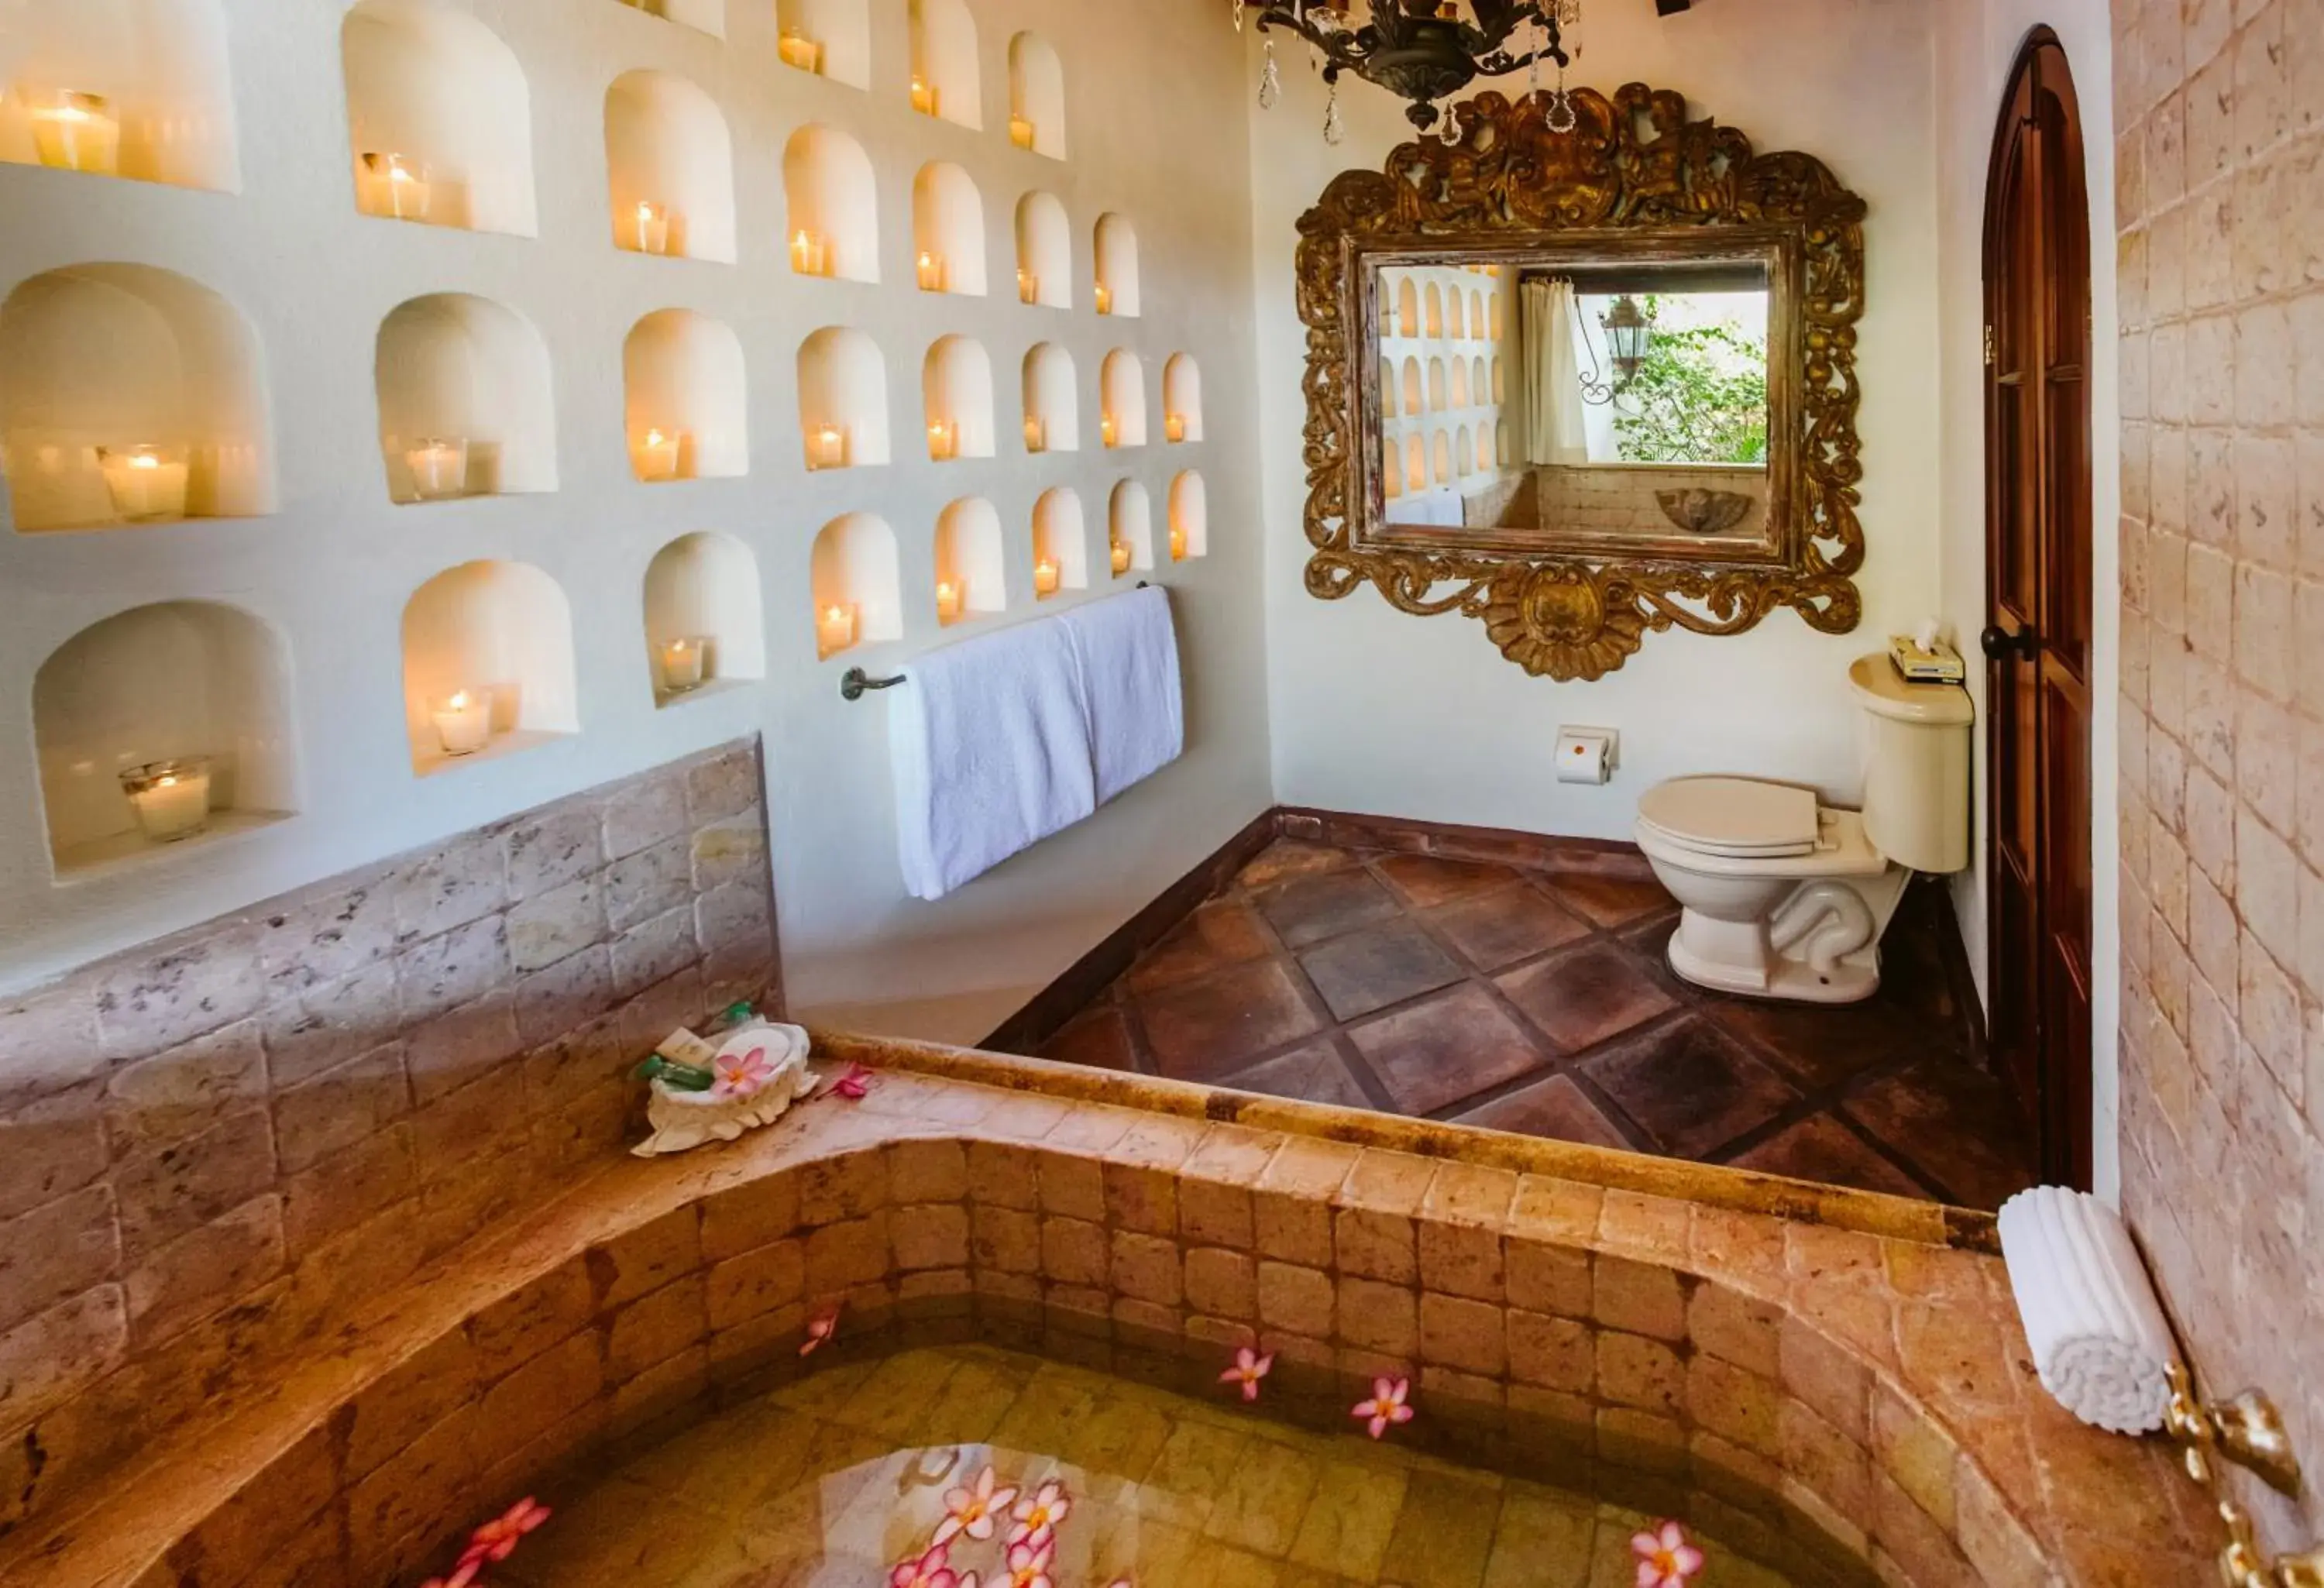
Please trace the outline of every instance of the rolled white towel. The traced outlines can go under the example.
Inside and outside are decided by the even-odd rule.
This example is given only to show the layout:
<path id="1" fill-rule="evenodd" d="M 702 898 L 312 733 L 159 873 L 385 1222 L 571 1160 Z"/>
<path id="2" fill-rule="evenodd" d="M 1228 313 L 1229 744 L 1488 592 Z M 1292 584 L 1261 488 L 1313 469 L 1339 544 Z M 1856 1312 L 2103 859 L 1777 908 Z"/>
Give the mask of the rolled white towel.
<path id="1" fill-rule="evenodd" d="M 2061 1187 L 2041 1186 L 2014 1196 L 1999 1211 L 1999 1230 L 2007 1271 L 2042 1383 L 2060 1404 L 2086 1423 L 2120 1433 L 2147 1433 L 2161 1427 L 2169 1395 L 2166 1370 L 2176 1350 L 2147 1273 L 2119 1215 L 2092 1196 Z"/>

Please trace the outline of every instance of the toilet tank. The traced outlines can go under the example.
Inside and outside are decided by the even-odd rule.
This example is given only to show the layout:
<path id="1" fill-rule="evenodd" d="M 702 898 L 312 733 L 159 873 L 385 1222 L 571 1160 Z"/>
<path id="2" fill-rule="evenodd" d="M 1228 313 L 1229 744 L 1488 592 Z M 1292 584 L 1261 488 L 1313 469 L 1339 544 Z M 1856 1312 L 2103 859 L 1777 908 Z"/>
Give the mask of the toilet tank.
<path id="1" fill-rule="evenodd" d="M 1963 870 L 1970 864 L 1971 731 L 1975 713 L 1968 692 L 1958 685 L 1904 681 L 1884 651 L 1860 657 L 1850 668 L 1850 681 L 1864 723 L 1863 827 L 1874 845 L 1886 857 L 1915 872 L 1941 874 Z"/>

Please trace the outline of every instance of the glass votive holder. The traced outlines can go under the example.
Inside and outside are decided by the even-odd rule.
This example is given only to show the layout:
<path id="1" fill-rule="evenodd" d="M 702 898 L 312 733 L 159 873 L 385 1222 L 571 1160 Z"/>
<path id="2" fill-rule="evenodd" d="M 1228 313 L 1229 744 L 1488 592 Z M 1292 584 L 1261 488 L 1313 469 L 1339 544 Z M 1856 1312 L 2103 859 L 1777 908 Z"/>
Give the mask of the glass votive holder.
<path id="1" fill-rule="evenodd" d="M 671 639 L 659 647 L 659 657 L 664 692 L 672 695 L 683 694 L 700 688 L 705 681 L 707 639 L 702 636 L 685 636 Z"/>
<path id="2" fill-rule="evenodd" d="M 1130 571 L 1132 561 L 1132 549 L 1126 541 L 1117 540 L 1111 542 L 1110 548 L 1111 572 L 1118 577 Z"/>
<path id="3" fill-rule="evenodd" d="M 469 444 L 466 438 L 424 438 L 414 444 L 404 455 L 418 501 L 434 501 L 457 497 L 466 494 Z"/>
<path id="4" fill-rule="evenodd" d="M 493 701 L 490 689 L 478 688 L 456 691 L 430 716 L 444 753 L 448 756 L 465 756 L 484 750 L 491 738 Z"/>
<path id="5" fill-rule="evenodd" d="M 635 206 L 625 231 L 625 245 L 633 251 L 654 255 L 663 255 L 669 253 L 671 224 L 670 214 L 665 207 L 647 201 L 641 201 Z"/>
<path id="6" fill-rule="evenodd" d="M 185 757 L 144 764 L 118 773 L 120 783 L 133 808 L 141 832 L 150 841 L 161 843 L 180 841 L 205 829 L 210 816 L 211 778 L 208 761 L 202 757 Z"/>
<path id="7" fill-rule="evenodd" d="M 850 648 L 856 642 L 858 609 L 853 603 L 833 603 L 818 607 L 816 624 L 819 656 L 827 657 Z"/>
<path id="8" fill-rule="evenodd" d="M 425 166 L 399 153 L 373 152 L 361 154 L 358 159 L 358 208 L 363 213 L 378 217 L 422 222 L 428 220 L 433 189 Z"/>
<path id="9" fill-rule="evenodd" d="M 39 163 L 48 167 L 100 175 L 118 175 L 120 125 L 105 96 L 87 91 L 59 88 L 45 95 L 28 95 L 32 128 Z"/>
<path id="10" fill-rule="evenodd" d="M 184 517 L 188 489 L 190 448 L 185 446 L 135 445 L 127 447 L 98 447 L 96 451 L 115 511 L 125 522 L 141 523 L 173 521 Z"/>
<path id="11" fill-rule="evenodd" d="M 659 483 L 676 480 L 679 475 L 684 432 L 666 432 L 657 429 L 649 429 L 637 441 L 633 449 L 633 467 L 638 479 L 650 483 Z"/>

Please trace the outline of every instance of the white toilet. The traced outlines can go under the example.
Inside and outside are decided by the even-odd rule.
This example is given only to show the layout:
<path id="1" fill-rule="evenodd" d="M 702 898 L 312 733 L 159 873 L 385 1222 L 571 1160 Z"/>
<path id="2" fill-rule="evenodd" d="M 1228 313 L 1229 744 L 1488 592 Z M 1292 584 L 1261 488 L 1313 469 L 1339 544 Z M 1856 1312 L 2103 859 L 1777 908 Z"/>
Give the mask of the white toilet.
<path id="1" fill-rule="evenodd" d="M 1744 777 L 1692 776 L 1662 782 L 1641 799 L 1635 836 L 1662 882 L 1684 908 L 1667 953 L 1674 971 L 1691 983 L 1729 993 L 1827 1003 L 1856 1002 L 1873 994 L 1879 983 L 1879 942 L 1912 872 L 1950 873 L 1969 864 L 1971 700 L 1957 685 L 1907 683 L 1883 652 L 1858 658 L 1849 677 L 1864 724 L 1864 794 L 1861 812 L 1821 807 L 1813 789 Z"/>

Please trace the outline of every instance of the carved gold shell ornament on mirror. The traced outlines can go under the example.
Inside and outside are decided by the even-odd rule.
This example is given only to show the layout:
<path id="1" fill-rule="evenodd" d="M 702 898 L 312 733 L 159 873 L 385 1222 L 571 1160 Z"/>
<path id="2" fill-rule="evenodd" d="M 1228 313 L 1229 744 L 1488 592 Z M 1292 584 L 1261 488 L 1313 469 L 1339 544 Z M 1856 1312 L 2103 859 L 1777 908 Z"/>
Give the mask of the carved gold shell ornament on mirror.
<path id="1" fill-rule="evenodd" d="M 1339 600 L 1368 583 L 1405 613 L 1480 617 L 1501 653 L 1536 677 L 1594 679 L 1623 666 L 1650 628 L 1730 635 L 1787 606 L 1821 632 L 1849 632 L 1861 616 L 1854 576 L 1863 562 L 1855 344 L 1864 299 L 1863 203 L 1814 158 L 1799 152 L 1755 153 L 1742 132 L 1687 117 L 1683 96 L 1632 83 L 1612 97 L 1574 89 L 1572 130 L 1552 131 L 1547 92 L 1512 101 L 1489 91 L 1456 107 L 1458 142 L 1428 138 L 1397 147 L 1381 171 L 1342 172 L 1299 222 L 1298 302 L 1307 337 L 1308 591 Z M 1679 254 L 1695 241 L 1773 248 L 1793 289 L 1786 337 L 1770 338 L 1770 468 L 1790 506 L 1778 558 L 1757 565 L 1410 545 L 1369 531 L 1381 512 L 1379 427 L 1365 421 L 1378 398 L 1367 329 L 1377 323 L 1377 264 L 1383 257 L 1423 255 L 1443 263 L 1511 257 L 1531 244 L 1580 239 L 1616 254 Z"/>

